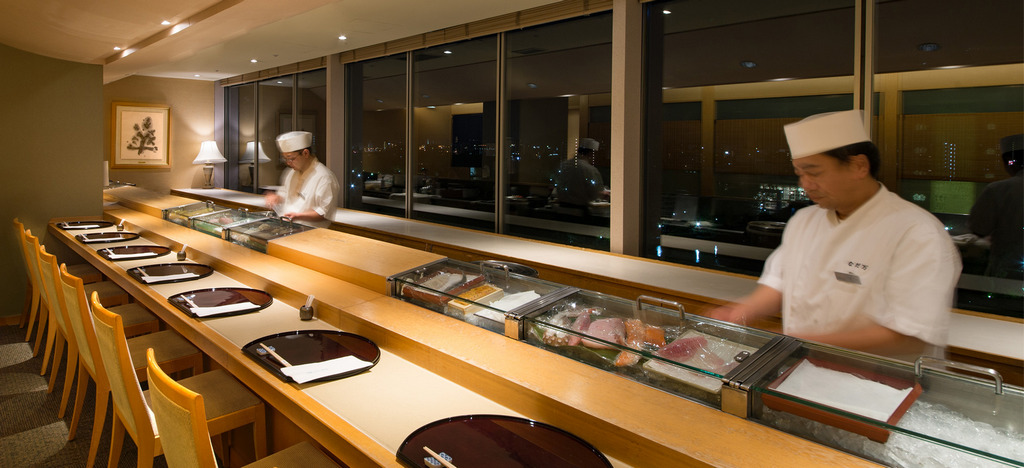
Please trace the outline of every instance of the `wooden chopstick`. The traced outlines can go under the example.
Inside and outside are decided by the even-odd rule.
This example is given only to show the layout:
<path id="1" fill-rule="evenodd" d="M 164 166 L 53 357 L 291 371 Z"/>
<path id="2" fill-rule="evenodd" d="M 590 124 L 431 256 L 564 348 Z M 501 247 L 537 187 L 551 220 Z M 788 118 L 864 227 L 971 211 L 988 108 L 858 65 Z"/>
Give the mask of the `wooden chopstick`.
<path id="1" fill-rule="evenodd" d="M 282 364 L 286 367 L 291 367 L 292 365 L 287 361 L 279 355 L 271 348 L 260 342 L 259 346 L 276 359 Z"/>
<path id="2" fill-rule="evenodd" d="M 427 446 L 423 446 L 424 450 L 443 465 L 448 468 L 457 468 L 455 465 L 443 458 L 437 453 L 436 453 Z"/>

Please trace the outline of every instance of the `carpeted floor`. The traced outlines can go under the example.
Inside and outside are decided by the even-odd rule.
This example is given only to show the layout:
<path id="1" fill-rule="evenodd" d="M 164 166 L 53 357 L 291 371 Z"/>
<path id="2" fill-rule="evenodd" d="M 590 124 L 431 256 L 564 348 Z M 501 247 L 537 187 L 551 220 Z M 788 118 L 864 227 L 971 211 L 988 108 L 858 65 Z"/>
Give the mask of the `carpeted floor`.
<path id="1" fill-rule="evenodd" d="M 67 441 L 68 427 L 73 410 L 74 386 L 64 419 L 57 418 L 65 371 L 63 362 L 53 393 L 46 392 L 49 375 L 39 376 L 43 353 L 34 359 L 31 355 L 31 343 L 24 341 L 25 330 L 16 326 L 0 326 L 0 468 L 43 467 L 84 467 L 86 463 L 93 421 L 95 386 L 90 384 L 75 440 Z M 112 412 L 109 408 L 95 466 L 106 466 L 109 452 Z M 119 467 L 136 467 L 136 447 L 130 436 L 126 435 L 120 460 Z M 154 467 L 166 467 L 165 459 L 161 456 L 154 460 Z"/>

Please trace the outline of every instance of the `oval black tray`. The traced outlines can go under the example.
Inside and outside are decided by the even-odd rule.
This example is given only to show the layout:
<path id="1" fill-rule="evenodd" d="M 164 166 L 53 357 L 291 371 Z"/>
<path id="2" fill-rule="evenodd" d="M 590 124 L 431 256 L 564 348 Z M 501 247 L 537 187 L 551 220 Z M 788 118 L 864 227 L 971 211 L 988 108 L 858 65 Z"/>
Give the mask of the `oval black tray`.
<path id="1" fill-rule="evenodd" d="M 184 282 L 191 281 L 207 277 L 213 273 L 214 269 L 208 265 L 193 263 L 166 263 L 141 266 L 133 268 L 127 270 L 127 273 L 142 284 L 151 285 Z M 159 277 L 176 275 L 190 273 L 197 275 L 194 277 L 162 280 L 148 281 L 144 279 L 145 276 L 154 277 Z"/>
<path id="2" fill-rule="evenodd" d="M 424 460 L 430 456 L 422 447 L 428 447 L 436 453 L 443 453 L 451 457 L 450 461 L 454 466 L 500 468 L 523 468 L 527 467 L 564 468 L 608 468 L 612 466 L 603 454 L 583 439 L 556 427 L 543 423 L 522 418 L 503 415 L 466 415 L 443 419 L 427 424 L 410 434 L 399 447 L 396 458 L 406 467 L 430 467 Z"/>
<path id="3" fill-rule="evenodd" d="M 253 341 L 242 347 L 242 351 L 279 378 L 286 382 L 294 382 L 292 378 L 281 372 L 282 364 L 261 348 L 260 344 L 268 346 L 292 365 L 306 364 L 350 356 L 354 356 L 364 361 L 371 362 L 371 366 L 353 371 L 333 375 L 314 380 L 308 383 L 336 380 L 363 372 L 373 367 L 380 359 L 380 351 L 376 344 L 367 338 L 355 334 L 332 330 L 300 330 L 269 335 Z"/>
<path id="4" fill-rule="evenodd" d="M 109 227 L 113 225 L 113 222 L 98 220 L 93 221 L 69 221 L 56 223 L 57 227 L 64 230 L 78 230 L 95 229 Z"/>
<path id="5" fill-rule="evenodd" d="M 140 260 L 154 258 L 165 255 L 172 250 L 168 247 L 153 245 L 130 245 L 122 246 L 98 249 L 97 253 L 107 260 L 114 261 Z M 143 256 L 122 258 L 111 258 L 111 255 L 129 255 L 142 254 L 147 253 L 152 254 Z"/>
<path id="6" fill-rule="evenodd" d="M 105 243 L 120 242 L 132 240 L 139 238 L 140 234 L 132 232 L 101 232 L 97 233 L 91 233 L 79 234 L 74 237 L 79 241 L 85 243 Z"/>
<path id="7" fill-rule="evenodd" d="M 270 306 L 274 299 L 269 293 L 257 289 L 233 287 L 225 287 L 221 288 L 210 288 L 188 291 L 170 296 L 167 301 L 188 315 L 195 318 L 208 318 L 240 315 L 258 311 Z M 201 317 L 192 312 L 191 308 L 193 304 L 199 307 L 215 307 L 241 303 L 250 302 L 255 306 L 245 309 Z"/>

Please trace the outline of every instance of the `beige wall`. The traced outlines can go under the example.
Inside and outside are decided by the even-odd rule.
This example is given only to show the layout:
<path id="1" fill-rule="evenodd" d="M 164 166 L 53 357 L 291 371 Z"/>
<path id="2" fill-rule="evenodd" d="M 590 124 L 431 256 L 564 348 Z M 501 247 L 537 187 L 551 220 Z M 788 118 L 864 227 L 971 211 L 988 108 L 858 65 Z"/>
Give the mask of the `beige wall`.
<path id="1" fill-rule="evenodd" d="M 103 114 L 102 67 L 52 59 L 0 45 L 0 101 L 4 104 L 0 117 L 0 139 L 3 143 L 2 156 L 6 172 L 0 185 L 0 223 L 4 224 L 0 232 L 0 279 L 0 321 L 13 318 L 22 312 L 26 283 L 26 273 L 11 222 L 14 217 L 20 218 L 34 234 L 40 235 L 50 251 L 66 262 L 74 260 L 70 251 L 45 236 L 47 221 L 53 217 L 91 215 L 102 215 L 103 122 L 97 117 Z"/>
<path id="2" fill-rule="evenodd" d="M 116 102 L 129 102 L 166 105 L 170 107 L 170 151 L 171 167 L 167 169 L 110 169 L 110 179 L 133 183 L 139 186 L 159 192 L 167 192 L 171 188 L 201 187 L 203 183 L 202 168 L 191 163 L 198 153 L 202 141 L 215 139 L 214 128 L 215 113 L 214 108 L 214 82 L 206 81 L 130 76 L 103 86 L 102 139 L 104 159 L 110 160 L 111 150 L 111 103 Z M 223 187 L 222 164 L 215 168 L 214 185 Z M 219 149 L 223 153 L 226 149 L 220 144 Z"/>

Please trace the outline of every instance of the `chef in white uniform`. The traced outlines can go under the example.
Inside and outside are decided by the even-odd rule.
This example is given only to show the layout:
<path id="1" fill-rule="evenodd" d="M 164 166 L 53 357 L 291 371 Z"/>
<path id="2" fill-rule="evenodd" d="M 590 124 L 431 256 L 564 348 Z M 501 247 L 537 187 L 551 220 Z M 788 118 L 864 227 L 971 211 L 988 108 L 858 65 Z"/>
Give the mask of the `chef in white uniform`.
<path id="1" fill-rule="evenodd" d="M 304 131 L 294 131 L 279 135 L 276 141 L 282 157 L 289 168 L 284 174 L 281 188 L 276 192 L 268 192 L 265 196 L 266 205 L 280 215 L 300 223 L 316 227 L 329 227 L 337 208 L 337 197 L 340 187 L 334 174 L 311 153 L 312 141 L 312 134 Z"/>
<path id="2" fill-rule="evenodd" d="M 942 357 L 946 343 L 954 292 L 961 269 L 961 259 L 943 225 L 930 213 L 892 193 L 876 179 L 880 163 L 878 151 L 865 130 L 861 110 L 815 115 L 784 127 L 800 185 L 815 204 L 800 210 L 787 223 L 780 246 L 769 256 L 755 292 L 736 303 L 713 310 L 710 316 L 742 324 L 781 312 L 784 333 L 798 338 L 908 360 L 924 355 Z"/>

